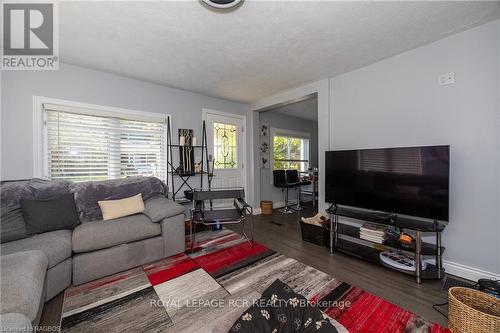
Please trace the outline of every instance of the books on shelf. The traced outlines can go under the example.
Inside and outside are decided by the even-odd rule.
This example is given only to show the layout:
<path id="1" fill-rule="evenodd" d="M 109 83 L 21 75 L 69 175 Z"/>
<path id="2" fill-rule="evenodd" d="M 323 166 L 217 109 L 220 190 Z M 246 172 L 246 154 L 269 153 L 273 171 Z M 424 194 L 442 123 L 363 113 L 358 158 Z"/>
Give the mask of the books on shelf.
<path id="1" fill-rule="evenodd" d="M 382 244 L 387 238 L 387 229 L 385 226 L 368 223 L 364 223 L 360 228 L 360 238 L 366 240 L 377 243 Z"/>

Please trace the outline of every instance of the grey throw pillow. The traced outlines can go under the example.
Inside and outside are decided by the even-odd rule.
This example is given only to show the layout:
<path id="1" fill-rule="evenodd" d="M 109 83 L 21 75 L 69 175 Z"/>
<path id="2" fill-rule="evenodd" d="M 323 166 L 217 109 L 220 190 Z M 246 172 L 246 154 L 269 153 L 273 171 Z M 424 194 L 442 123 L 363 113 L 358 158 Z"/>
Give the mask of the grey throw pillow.
<path id="1" fill-rule="evenodd" d="M 145 208 L 142 213 L 150 218 L 151 222 L 160 222 L 164 219 L 169 217 L 178 215 L 184 213 L 185 207 L 171 200 L 164 197 L 156 197 L 145 201 Z"/>
<path id="2" fill-rule="evenodd" d="M 0 243 L 8 242 L 28 237 L 26 230 L 26 226 L 20 206 L 16 206 L 14 207 L 10 207 L 2 208 L 1 213 Z"/>
<path id="3" fill-rule="evenodd" d="M 26 225 L 27 234 L 36 234 L 51 231 L 65 229 L 74 229 L 80 222 L 76 210 L 73 193 L 67 193 L 55 199 L 43 200 L 37 200 L 21 199 L 21 206 Z"/>

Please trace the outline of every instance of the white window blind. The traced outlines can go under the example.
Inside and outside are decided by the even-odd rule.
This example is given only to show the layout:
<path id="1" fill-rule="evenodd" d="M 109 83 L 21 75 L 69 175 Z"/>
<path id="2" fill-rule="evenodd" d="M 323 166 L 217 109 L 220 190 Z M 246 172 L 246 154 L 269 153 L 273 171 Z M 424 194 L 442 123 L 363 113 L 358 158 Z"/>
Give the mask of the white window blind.
<path id="1" fill-rule="evenodd" d="M 273 137 L 273 170 L 288 169 L 294 169 L 300 171 L 306 171 L 309 166 L 309 139 L 298 137 L 276 134 Z"/>
<path id="2" fill-rule="evenodd" d="M 166 180 L 166 173 L 165 120 L 160 118 L 153 120 L 139 120 L 135 117 L 124 115 L 100 115 L 96 112 L 90 112 L 74 110 L 68 111 L 63 107 L 52 105 L 44 105 L 47 135 L 46 162 L 49 179 L 64 179 L 74 181 L 89 181 L 113 179 L 139 175 L 146 176 L 154 176 Z"/>

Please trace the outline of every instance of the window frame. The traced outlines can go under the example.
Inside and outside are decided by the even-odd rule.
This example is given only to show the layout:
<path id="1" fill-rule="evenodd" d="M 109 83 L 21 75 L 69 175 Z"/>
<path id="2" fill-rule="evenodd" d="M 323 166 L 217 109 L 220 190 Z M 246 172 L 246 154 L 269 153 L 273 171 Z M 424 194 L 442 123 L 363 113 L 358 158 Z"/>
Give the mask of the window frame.
<path id="1" fill-rule="evenodd" d="M 273 184 L 273 170 L 274 170 L 273 166 L 275 161 L 274 158 L 274 136 L 283 136 L 299 138 L 308 140 L 308 163 L 310 163 L 311 157 L 311 134 L 307 132 L 271 127 L 270 130 L 270 143 L 269 141 L 270 149 L 270 183 Z"/>
<path id="2" fill-rule="evenodd" d="M 141 121 L 163 121 L 167 124 L 168 119 L 170 118 L 170 126 L 172 126 L 172 116 L 169 114 L 151 112 L 92 104 L 40 96 L 33 96 L 33 178 L 49 179 L 48 164 L 48 138 L 46 113 L 44 109 L 44 104 L 49 104 L 61 106 L 68 112 L 91 115 L 110 117 L 122 118 Z M 169 151 L 165 142 L 164 155 L 166 159 L 170 159 Z M 168 170 L 166 161 L 164 173 L 168 179 Z M 167 126 L 165 125 L 164 132 L 165 140 L 167 136 Z M 162 180 L 167 182 L 167 179 Z"/>

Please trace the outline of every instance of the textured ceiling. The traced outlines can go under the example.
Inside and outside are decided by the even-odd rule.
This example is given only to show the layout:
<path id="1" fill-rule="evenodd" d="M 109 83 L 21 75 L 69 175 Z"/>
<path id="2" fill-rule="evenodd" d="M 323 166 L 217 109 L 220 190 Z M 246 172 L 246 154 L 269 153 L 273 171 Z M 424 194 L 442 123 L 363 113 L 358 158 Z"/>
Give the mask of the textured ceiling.
<path id="1" fill-rule="evenodd" d="M 270 112 L 277 113 L 298 118 L 318 122 L 317 97 L 313 97 L 299 102 L 293 103 L 273 109 L 268 110 L 263 112 Z"/>
<path id="2" fill-rule="evenodd" d="M 60 2 L 60 51 L 61 61 L 173 87 L 237 101 L 248 102 L 312 81 L 336 75 L 371 63 L 499 17 L 500 7 L 498 2 L 329 2 L 247 1 L 235 10 L 221 13 L 207 8 L 198 1 L 178 2 Z"/>

